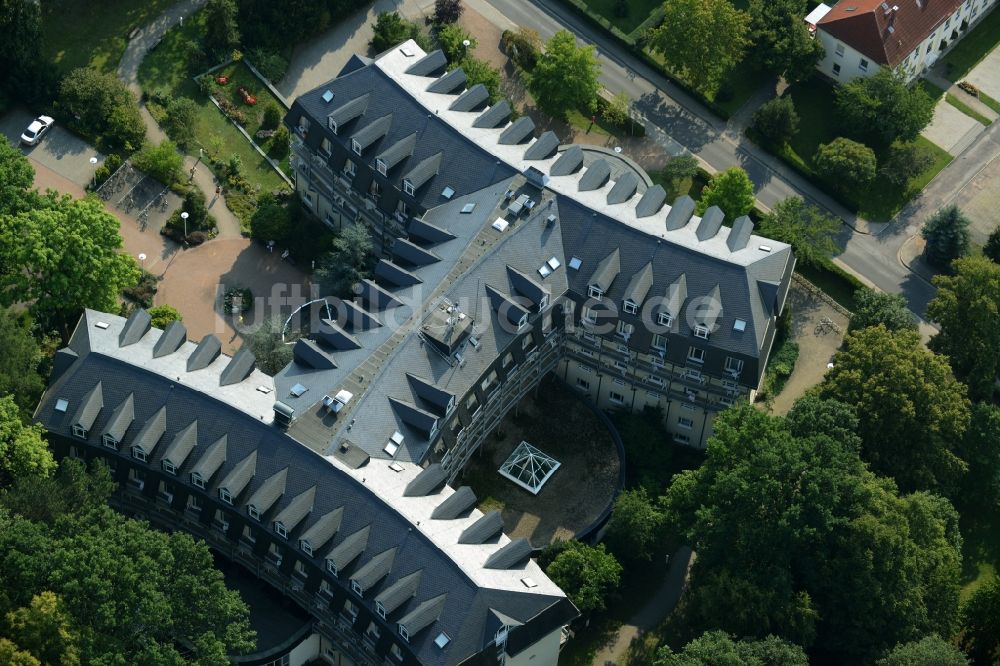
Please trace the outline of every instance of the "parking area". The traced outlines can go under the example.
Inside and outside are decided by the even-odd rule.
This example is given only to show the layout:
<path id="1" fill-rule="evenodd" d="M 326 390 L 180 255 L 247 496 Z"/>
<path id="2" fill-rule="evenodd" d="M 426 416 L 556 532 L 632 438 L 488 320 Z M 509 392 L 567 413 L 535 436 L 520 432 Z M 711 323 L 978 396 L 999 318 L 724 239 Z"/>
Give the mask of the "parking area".
<path id="1" fill-rule="evenodd" d="M 105 157 L 97 152 L 83 140 L 56 123 L 36 146 L 21 146 L 22 151 L 35 162 L 51 170 L 81 187 L 85 187 L 91 180 L 97 168 Z M 37 115 L 21 107 L 16 108 L 0 118 L 0 132 L 15 145 L 19 145 L 19 137 L 24 130 Z M 98 158 L 96 165 L 89 162 L 92 157 Z"/>

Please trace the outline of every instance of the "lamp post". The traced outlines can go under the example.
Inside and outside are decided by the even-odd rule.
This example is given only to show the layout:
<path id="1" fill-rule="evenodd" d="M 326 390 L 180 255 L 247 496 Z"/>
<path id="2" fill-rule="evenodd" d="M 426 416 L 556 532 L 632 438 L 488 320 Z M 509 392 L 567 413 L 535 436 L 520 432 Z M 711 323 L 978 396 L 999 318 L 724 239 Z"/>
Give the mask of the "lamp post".
<path id="1" fill-rule="evenodd" d="M 189 215 L 189 213 L 185 211 L 180 214 L 184 224 L 184 235 L 186 241 L 187 235 L 187 222 Z"/>
<path id="2" fill-rule="evenodd" d="M 96 156 L 92 156 L 89 160 L 89 162 L 92 166 L 96 166 L 98 162 L 98 158 Z M 96 189 L 96 168 L 92 176 L 92 189 Z"/>
<path id="3" fill-rule="evenodd" d="M 144 263 L 147 257 L 148 256 L 144 253 L 139 253 L 138 256 L 139 261 L 140 259 L 141 266 L 144 270 Z"/>

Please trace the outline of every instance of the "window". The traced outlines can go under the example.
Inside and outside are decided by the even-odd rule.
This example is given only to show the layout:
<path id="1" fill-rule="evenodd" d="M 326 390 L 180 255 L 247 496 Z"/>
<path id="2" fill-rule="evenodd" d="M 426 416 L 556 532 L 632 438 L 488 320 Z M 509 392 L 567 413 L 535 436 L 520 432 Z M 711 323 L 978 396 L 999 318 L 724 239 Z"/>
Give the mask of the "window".
<path id="1" fill-rule="evenodd" d="M 627 354 L 629 351 L 629 347 L 625 344 L 619 343 L 617 344 L 616 345 L 616 349 L 619 353 L 623 354 Z"/>
<path id="2" fill-rule="evenodd" d="M 380 197 L 381 193 L 381 186 L 378 182 L 373 180 L 370 184 L 369 189 L 369 194 L 372 198 L 376 198 Z"/>
<path id="3" fill-rule="evenodd" d="M 112 449 L 117 450 L 119 442 L 112 436 L 108 434 L 104 434 L 102 438 L 103 445 L 107 447 Z"/>
<path id="4" fill-rule="evenodd" d="M 703 376 L 700 370 L 692 368 L 688 368 L 685 372 L 685 379 L 696 382 L 703 382 Z"/>
<path id="5" fill-rule="evenodd" d="M 841 69 L 841 68 L 840 64 L 835 63 L 834 65 L 833 63 L 832 71 L 835 76 L 839 76 Z"/>
<path id="6" fill-rule="evenodd" d="M 386 619 L 387 615 L 385 608 L 381 602 L 377 601 L 376 604 L 376 612 L 382 619 Z"/>
<path id="7" fill-rule="evenodd" d="M 232 497 L 228 489 L 224 488 L 219 488 L 219 495 L 221 500 L 226 503 L 232 505 L 233 501 Z"/>
<path id="8" fill-rule="evenodd" d="M 597 319 L 595 310 L 588 306 L 583 306 L 582 311 L 581 317 L 581 321 L 588 324 L 596 324 Z"/>
<path id="9" fill-rule="evenodd" d="M 593 374 L 594 373 L 594 369 L 589 366 L 580 364 L 582 365 L 578 366 L 580 370 L 584 372 L 589 374 Z"/>
<path id="10" fill-rule="evenodd" d="M 251 504 L 247 508 L 248 515 L 252 518 L 259 521 L 261 517 L 259 510 L 255 506 Z"/>
<path id="11" fill-rule="evenodd" d="M 928 54 L 930 53 L 932 48 L 932 44 L 928 44 L 926 48 L 925 53 Z"/>
<path id="12" fill-rule="evenodd" d="M 346 159 L 343 168 L 343 174 L 353 177 L 356 175 L 356 166 L 354 162 L 350 159 Z"/>
<path id="13" fill-rule="evenodd" d="M 862 72 L 867 72 L 868 70 L 869 63 L 867 59 L 862 58 L 859 62 L 859 70 Z"/>
<path id="14" fill-rule="evenodd" d="M 356 139 L 352 139 L 352 149 L 355 154 L 361 155 L 362 151 L 361 145 Z"/>
<path id="15" fill-rule="evenodd" d="M 328 138 L 324 137 L 321 142 L 320 149 L 321 153 L 328 157 L 332 154 L 332 145 Z"/>
<path id="16" fill-rule="evenodd" d="M 277 534 L 283 538 L 287 538 L 287 530 L 283 523 L 277 520 L 274 524 L 274 529 Z"/>
<path id="17" fill-rule="evenodd" d="M 363 589 L 358 581 L 352 579 L 351 583 L 352 591 L 356 593 L 359 597 L 363 597 Z"/>
<path id="18" fill-rule="evenodd" d="M 843 56 L 845 52 L 845 48 L 843 44 L 839 42 L 836 46 L 835 51 L 836 56 L 841 57 Z"/>
<path id="19" fill-rule="evenodd" d="M 376 166 L 379 173 L 384 176 L 387 175 L 387 166 L 385 162 L 381 159 L 376 159 Z"/>
<path id="20" fill-rule="evenodd" d="M 695 406 L 691 404 L 687 403 L 680 403 L 681 408 L 686 410 L 693 411 L 695 408 Z"/>
<path id="21" fill-rule="evenodd" d="M 631 335 L 634 331 L 634 325 L 625 322 L 619 319 L 617 326 L 617 334 L 623 337 L 627 340 Z"/>
<path id="22" fill-rule="evenodd" d="M 403 180 L 403 187 L 404 193 L 411 196 L 415 196 L 415 188 L 412 182 L 408 180 Z"/>
<path id="23" fill-rule="evenodd" d="M 397 660 L 402 661 L 403 657 L 401 650 L 397 644 L 393 643 L 390 647 L 390 655 Z M 402 627 L 401 626 L 400 631 L 404 638 L 408 640 L 408 636 L 406 636 Z"/>
<path id="24" fill-rule="evenodd" d="M 246 542 L 252 544 L 256 543 L 256 538 L 250 526 L 251 525 L 244 525 L 242 531 L 241 536 L 241 540 Z M 269 553 L 273 548 L 273 543 L 269 548 Z"/>
<path id="25" fill-rule="evenodd" d="M 190 511 L 194 513 L 199 513 L 202 509 L 201 501 L 198 496 L 194 495 L 188 495 L 187 500 L 186 506 L 186 510 Z"/>
<path id="26" fill-rule="evenodd" d="M 685 434 L 675 433 L 673 436 L 673 440 L 678 443 L 685 444 L 690 444 L 690 436 Z"/>
<path id="27" fill-rule="evenodd" d="M 78 447 L 74 445 L 70 445 L 69 450 L 69 456 L 72 458 L 78 458 L 76 459 L 82 458 Z"/>
<path id="28" fill-rule="evenodd" d="M 308 573 L 305 566 L 303 562 L 299 560 L 296 560 L 293 567 L 293 570 L 295 574 L 302 578 L 308 578 Z"/>
<path id="29" fill-rule="evenodd" d="M 522 350 L 526 351 L 534 346 L 534 341 L 532 335 L 528 335 L 523 338 L 522 343 Z"/>
<path id="30" fill-rule="evenodd" d="M 338 571 L 336 566 L 332 560 L 326 559 L 327 570 L 335 577 L 339 577 Z"/>
<path id="31" fill-rule="evenodd" d="M 738 375 L 742 372 L 744 363 L 743 360 L 730 357 L 726 357 L 725 368 L 726 372 L 734 376 Z"/>
<path id="32" fill-rule="evenodd" d="M 397 201 L 396 213 L 405 217 L 409 217 L 409 210 L 408 206 L 405 201 L 401 199 Z"/>
<path id="33" fill-rule="evenodd" d="M 171 462 L 165 459 L 161 463 L 163 470 L 169 474 L 176 475 L 177 471 L 175 465 Z"/>
<path id="34" fill-rule="evenodd" d="M 400 624 L 398 627 L 398 631 L 400 635 L 405 641 L 409 642 L 409 637 L 408 632 L 404 625 Z"/>
<path id="35" fill-rule="evenodd" d="M 625 400 L 623 395 L 612 390 L 609 394 L 609 398 L 611 402 L 619 405 L 623 405 Z"/>
<path id="36" fill-rule="evenodd" d="M 687 355 L 688 360 L 698 363 L 703 363 L 705 358 L 705 350 L 693 346 L 689 348 L 688 357 Z"/>
<path id="37" fill-rule="evenodd" d="M 311 122 L 306 116 L 302 115 L 299 119 L 298 124 L 298 129 L 303 136 L 307 134 L 311 126 Z M 335 125 L 333 130 L 336 131 Z"/>
<path id="38" fill-rule="evenodd" d="M 578 377 L 576 380 L 576 386 L 581 389 L 585 391 L 589 391 L 590 387 L 590 382 L 582 378 Z"/>
<path id="39" fill-rule="evenodd" d="M 667 340 L 665 336 L 658 334 L 653 334 L 653 336 L 651 344 L 652 348 L 663 351 L 667 350 Z"/>
<path id="40" fill-rule="evenodd" d="M 694 336 L 703 339 L 709 339 L 709 328 L 703 325 L 696 325 L 694 331 Z"/>
<path id="41" fill-rule="evenodd" d="M 204 478 L 197 472 L 191 472 L 191 481 L 193 485 L 201 489 L 205 489 L 206 485 Z"/>
<path id="42" fill-rule="evenodd" d="M 368 626 L 365 632 L 366 637 L 370 639 L 374 642 L 378 640 L 380 636 L 380 632 L 375 622 L 373 620 Z"/>
<path id="43" fill-rule="evenodd" d="M 626 382 L 623 380 L 618 378 L 614 378 L 613 380 L 614 384 L 618 385 L 623 387 L 626 386 Z"/>
<path id="44" fill-rule="evenodd" d="M 637 304 L 630 300 L 625 300 L 623 303 L 623 309 L 625 313 L 632 314 L 637 314 L 638 308 Z"/>
<path id="45" fill-rule="evenodd" d="M 147 455 L 145 451 L 141 448 L 135 445 L 132 449 L 132 456 L 136 459 L 146 463 L 147 460 Z"/>
<path id="46" fill-rule="evenodd" d="M 658 314 L 658 325 L 668 327 L 672 326 L 673 321 L 673 317 L 670 313 L 662 312 Z"/>
<path id="47" fill-rule="evenodd" d="M 677 422 L 678 426 L 685 429 L 692 429 L 693 425 L 693 419 L 685 417 L 678 417 Z"/>
<path id="48" fill-rule="evenodd" d="M 359 612 L 358 606 L 357 606 L 350 599 L 346 600 L 343 608 L 342 609 L 342 613 L 352 618 L 356 618 Z"/>
<path id="49" fill-rule="evenodd" d="M 493 369 L 481 383 L 481 390 L 486 393 L 497 381 L 498 377 L 497 372 Z"/>
<path id="50" fill-rule="evenodd" d="M 588 293 L 589 297 L 597 299 L 602 299 L 604 293 L 602 289 L 594 285 L 590 285 Z"/>

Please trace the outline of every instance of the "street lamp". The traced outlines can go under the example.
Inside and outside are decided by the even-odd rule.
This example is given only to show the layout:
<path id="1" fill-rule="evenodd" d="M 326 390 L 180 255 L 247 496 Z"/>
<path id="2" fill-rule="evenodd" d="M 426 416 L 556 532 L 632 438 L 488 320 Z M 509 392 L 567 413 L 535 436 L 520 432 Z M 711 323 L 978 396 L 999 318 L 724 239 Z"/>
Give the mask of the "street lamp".
<path id="1" fill-rule="evenodd" d="M 184 234 L 185 240 L 187 237 L 187 222 L 189 215 L 189 213 L 185 211 L 186 212 L 181 212 L 181 214 L 180 215 L 184 223 Z"/>
<path id="2" fill-rule="evenodd" d="M 140 260 L 142 268 L 144 269 L 144 263 L 147 257 L 148 256 L 144 253 L 139 253 L 138 255 L 138 259 Z"/>
<path id="3" fill-rule="evenodd" d="M 98 163 L 98 159 L 96 156 L 92 156 L 89 160 L 89 162 L 93 167 Z M 92 176 L 92 189 L 96 189 L 96 168 Z"/>

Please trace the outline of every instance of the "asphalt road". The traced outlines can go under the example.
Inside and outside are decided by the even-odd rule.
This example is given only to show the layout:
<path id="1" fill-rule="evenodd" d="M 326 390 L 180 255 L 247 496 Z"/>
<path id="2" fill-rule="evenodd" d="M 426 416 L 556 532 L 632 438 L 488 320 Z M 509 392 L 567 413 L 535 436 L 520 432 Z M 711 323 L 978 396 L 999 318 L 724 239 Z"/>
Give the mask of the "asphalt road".
<path id="1" fill-rule="evenodd" d="M 623 92 L 635 101 L 634 108 L 677 143 L 663 142 L 668 146 L 680 144 L 718 170 L 738 165 L 746 169 L 757 189 L 757 198 L 767 207 L 791 196 L 800 196 L 840 217 L 847 224 L 839 240 L 845 251 L 837 258 L 845 267 L 885 291 L 904 294 L 914 312 L 922 316 L 935 288 L 912 273 L 898 261 L 898 249 L 949 191 L 954 192 L 975 173 L 974 164 L 986 161 L 997 152 L 997 123 L 969 150 L 980 157 L 961 158 L 943 172 L 917 205 L 878 233 L 855 233 L 853 227 L 868 229 L 856 216 L 775 158 L 743 138 L 741 132 L 747 113 L 743 111 L 727 122 L 710 114 L 684 91 L 620 46 L 615 40 L 567 8 L 550 0 L 487 0 L 515 24 L 534 28 L 545 40 L 561 28 L 569 29 L 582 40 L 597 47 L 602 68 L 601 82 L 612 92 Z"/>

